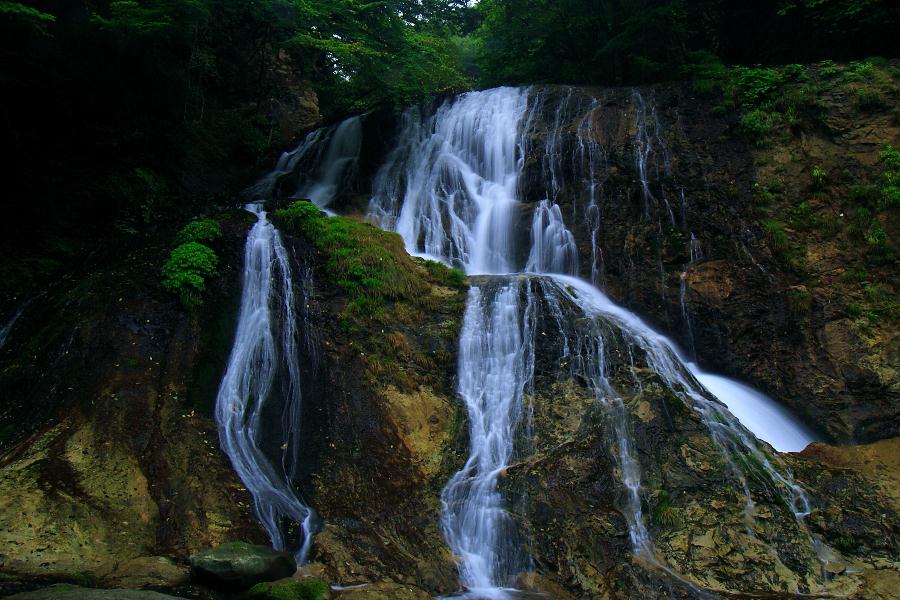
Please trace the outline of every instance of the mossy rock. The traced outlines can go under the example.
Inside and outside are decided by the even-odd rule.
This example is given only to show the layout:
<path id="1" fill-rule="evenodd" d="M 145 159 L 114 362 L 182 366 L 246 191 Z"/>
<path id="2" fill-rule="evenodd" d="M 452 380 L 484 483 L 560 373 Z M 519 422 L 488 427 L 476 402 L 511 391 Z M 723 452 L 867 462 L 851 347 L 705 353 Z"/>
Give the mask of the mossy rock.
<path id="1" fill-rule="evenodd" d="M 293 575 L 296 570 L 296 562 L 290 554 L 274 550 L 268 547 L 252 545 L 244 542 L 229 542 L 191 556 L 191 578 L 196 582 L 210 587 L 227 591 L 248 589 L 259 583 L 279 580 Z"/>
<path id="2" fill-rule="evenodd" d="M 249 594 L 251 599 L 258 600 L 323 600 L 328 597 L 330 588 L 325 582 L 315 579 L 296 580 L 290 579 L 280 581 L 261 583 L 251 587 Z"/>

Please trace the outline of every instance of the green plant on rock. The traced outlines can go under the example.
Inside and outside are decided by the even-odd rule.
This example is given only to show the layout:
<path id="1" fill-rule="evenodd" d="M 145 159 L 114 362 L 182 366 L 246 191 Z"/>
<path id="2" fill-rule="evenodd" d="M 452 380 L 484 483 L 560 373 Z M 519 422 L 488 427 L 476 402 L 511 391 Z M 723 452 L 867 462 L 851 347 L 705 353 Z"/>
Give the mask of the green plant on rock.
<path id="1" fill-rule="evenodd" d="M 161 271 L 163 276 L 162 285 L 165 289 L 178 294 L 183 304 L 189 308 L 194 308 L 202 304 L 202 295 L 206 288 L 206 280 L 216 274 L 218 259 L 214 251 L 210 248 L 197 242 L 189 242 L 176 247 L 172 250 L 168 259 Z"/>
<path id="2" fill-rule="evenodd" d="M 820 167 L 817 166 L 812 168 L 811 174 L 814 189 L 818 190 L 820 191 L 824 189 L 828 179 L 826 171 Z"/>
<path id="3" fill-rule="evenodd" d="M 677 512 L 671 505 L 671 499 L 668 491 L 663 489 L 658 492 L 655 503 L 652 510 L 651 521 L 658 527 L 670 528 L 678 525 L 680 520 Z"/>
<path id="4" fill-rule="evenodd" d="M 773 96 L 784 82 L 784 76 L 775 70 L 767 68 L 743 68 L 737 67 L 735 82 L 743 104 L 750 106 L 758 106 Z"/>
<path id="5" fill-rule="evenodd" d="M 179 245 L 191 242 L 214 242 L 222 237 L 222 232 L 218 222 L 211 219 L 193 221 L 180 230 L 175 239 L 175 244 Z"/>
<path id="6" fill-rule="evenodd" d="M 876 88 L 868 86 L 858 87 L 854 92 L 857 106 L 860 110 L 867 111 L 873 111 L 885 108 L 887 105 L 884 96 L 880 90 Z"/>
<path id="7" fill-rule="evenodd" d="M 770 141 L 772 131 L 778 123 L 778 116 L 763 109 L 755 109 L 741 116 L 740 123 L 741 131 L 752 143 L 758 147 L 764 147 L 768 145 Z"/>

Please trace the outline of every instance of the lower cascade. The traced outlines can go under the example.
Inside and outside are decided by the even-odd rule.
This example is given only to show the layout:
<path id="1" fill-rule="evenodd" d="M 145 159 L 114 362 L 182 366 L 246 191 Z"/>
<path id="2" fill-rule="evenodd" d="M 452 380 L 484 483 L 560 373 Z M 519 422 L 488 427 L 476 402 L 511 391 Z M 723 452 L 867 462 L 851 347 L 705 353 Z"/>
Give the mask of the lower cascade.
<path id="1" fill-rule="evenodd" d="M 285 526 L 291 522 L 300 528 L 299 545 L 293 543 L 293 550 L 299 563 L 305 562 L 311 546 L 316 514 L 298 495 L 292 478 L 300 443 L 301 389 L 298 348 L 298 330 L 291 264 L 280 236 L 260 204 L 250 204 L 246 208 L 259 218 L 248 234 L 245 248 L 242 295 L 237 329 L 232 350 L 216 399 L 215 415 L 219 426 L 221 445 L 253 498 L 255 512 L 277 550 L 291 549 L 293 540 L 286 535 Z M 283 402 L 280 436 L 264 424 L 264 412 L 278 401 Z M 273 456 L 270 447 L 274 438 L 281 441 L 280 456 Z"/>
<path id="2" fill-rule="evenodd" d="M 470 454 L 464 467 L 452 477 L 441 495 L 443 509 L 442 526 L 450 547 L 460 559 L 460 575 L 463 585 L 476 595 L 489 597 L 498 595 L 496 588 L 524 569 L 522 550 L 516 540 L 514 524 L 504 508 L 504 501 L 498 489 L 498 478 L 514 456 L 514 435 L 522 418 L 524 397 L 533 377 L 534 355 L 533 328 L 529 326 L 531 304 L 520 309 L 520 291 L 517 282 L 510 282 L 492 295 L 484 293 L 479 287 L 471 287 L 460 340 L 459 391 L 469 414 Z"/>

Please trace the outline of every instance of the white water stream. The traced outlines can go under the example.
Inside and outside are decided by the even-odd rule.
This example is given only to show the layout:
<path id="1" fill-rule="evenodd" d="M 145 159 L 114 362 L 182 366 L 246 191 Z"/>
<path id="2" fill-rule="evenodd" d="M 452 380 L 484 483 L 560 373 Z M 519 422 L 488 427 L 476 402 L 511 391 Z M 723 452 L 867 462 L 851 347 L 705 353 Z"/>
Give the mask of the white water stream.
<path id="1" fill-rule="evenodd" d="M 315 515 L 296 492 L 292 479 L 294 450 L 299 444 L 301 395 L 299 366 L 297 318 L 290 261 L 277 230 L 269 221 L 262 205 L 252 204 L 245 208 L 257 215 L 258 220 L 248 234 L 245 249 L 242 296 L 237 330 L 232 350 L 216 401 L 215 415 L 219 428 L 221 445 L 253 498 L 255 512 L 277 550 L 288 550 L 288 541 L 284 533 L 285 521 L 297 523 L 302 531 L 301 544 L 294 551 L 298 562 L 304 563 L 311 545 Z M 281 435 L 276 437 L 274 432 L 263 424 L 264 409 L 269 402 L 284 402 Z M 275 461 L 265 452 L 266 442 L 274 438 L 282 440 L 280 461 Z M 278 387 L 279 374 L 283 383 Z"/>
<path id="2" fill-rule="evenodd" d="M 700 415 L 746 494 L 748 523 L 752 518 L 753 500 L 739 459 L 752 455 L 799 519 L 809 512 L 808 500 L 789 472 L 776 464 L 754 435 L 782 449 L 799 449 L 813 439 L 809 432 L 765 396 L 725 378 L 704 373 L 685 359 L 670 340 L 646 326 L 638 317 L 614 304 L 592 284 L 576 278 L 578 260 L 576 244 L 554 200 L 562 174 L 559 141 L 555 132 L 546 142 L 544 166 L 548 197 L 534 208 L 527 262 L 519 263 L 516 232 L 520 226 L 519 177 L 528 146 L 527 133 L 537 109 L 528 112 L 529 93 L 526 89 L 502 88 L 466 94 L 443 104 L 430 118 L 422 119 L 415 111 L 406 114 L 395 150 L 377 177 L 369 213 L 381 226 L 399 232 L 411 253 L 428 256 L 465 269 L 468 274 L 513 274 L 521 270 L 556 274 L 542 281 L 542 293 L 549 306 L 565 298 L 579 306 L 586 318 L 614 323 L 631 347 L 640 352 L 675 394 Z M 511 277 L 508 284 L 492 291 L 475 284 L 471 289 L 460 341 L 459 392 L 469 413 L 470 455 L 464 467 L 452 478 L 442 493 L 444 535 L 459 560 L 460 582 L 472 597 L 505 598 L 522 559 L 513 525 L 497 485 L 498 476 L 513 460 L 513 439 L 522 420 L 524 392 L 532 385 L 534 362 L 534 295 L 529 282 L 523 303 L 522 282 Z M 633 451 L 626 407 L 606 378 L 603 337 L 600 332 L 588 337 L 568 331 L 557 314 L 565 347 L 607 411 L 618 437 L 615 452 L 627 498 L 627 516 L 634 552 L 654 561 L 652 545 L 641 510 L 640 467 Z M 649 187 L 650 156 L 666 153 L 658 119 L 636 92 L 636 167 L 640 176 L 645 216 L 657 201 Z M 596 181 L 583 183 L 589 195 L 585 210 L 592 235 L 592 282 L 598 282 L 601 266 L 596 236 L 599 216 Z M 593 179 L 602 152 L 590 138 L 592 123 L 588 114 L 576 130 L 582 160 L 589 155 L 588 176 Z M 566 107 L 557 106 L 554 125 L 558 129 Z M 670 204 L 662 197 L 669 222 L 675 224 Z M 561 101 L 568 106 L 571 92 Z"/>

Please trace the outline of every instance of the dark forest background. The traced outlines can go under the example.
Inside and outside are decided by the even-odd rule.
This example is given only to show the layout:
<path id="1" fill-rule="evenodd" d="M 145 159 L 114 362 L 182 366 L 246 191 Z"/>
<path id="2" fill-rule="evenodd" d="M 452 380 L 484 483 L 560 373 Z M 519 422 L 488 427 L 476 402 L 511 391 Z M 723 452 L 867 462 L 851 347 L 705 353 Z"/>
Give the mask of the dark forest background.
<path id="1" fill-rule="evenodd" d="M 683 78 L 729 65 L 762 65 L 899 56 L 900 4 L 894 0 L 484 0 L 474 5 L 451 0 L 48 0 L 29 2 L 0 2 L 0 118 L 4 139 L 4 217 L 0 226 L 1 278 L 18 283 L 42 280 L 113 242 L 126 249 L 205 211 L 235 203 L 237 192 L 271 165 L 278 143 L 273 137 L 272 101 L 301 86 L 315 91 L 324 121 L 373 108 L 394 108 L 467 89 L 505 84 L 548 83 L 622 85 Z"/>

